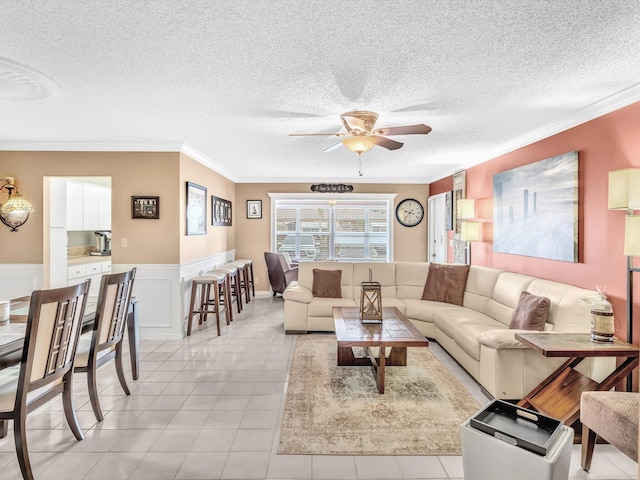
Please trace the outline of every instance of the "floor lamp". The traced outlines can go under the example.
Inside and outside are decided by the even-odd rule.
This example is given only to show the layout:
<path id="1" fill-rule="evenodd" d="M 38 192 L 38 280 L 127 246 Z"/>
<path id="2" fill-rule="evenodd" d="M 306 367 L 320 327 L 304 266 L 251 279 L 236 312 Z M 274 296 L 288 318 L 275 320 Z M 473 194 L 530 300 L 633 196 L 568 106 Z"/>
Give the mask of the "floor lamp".
<path id="1" fill-rule="evenodd" d="M 626 303 L 627 325 L 627 343 L 633 343 L 633 273 L 640 271 L 640 267 L 633 267 L 633 256 L 640 256 L 640 216 L 634 216 L 634 210 L 640 209 L 640 169 L 623 169 L 609 172 L 608 209 L 613 210 L 626 210 L 624 242 L 624 254 L 627 258 L 627 299 Z M 627 391 L 632 391 L 632 375 L 627 376 Z"/>

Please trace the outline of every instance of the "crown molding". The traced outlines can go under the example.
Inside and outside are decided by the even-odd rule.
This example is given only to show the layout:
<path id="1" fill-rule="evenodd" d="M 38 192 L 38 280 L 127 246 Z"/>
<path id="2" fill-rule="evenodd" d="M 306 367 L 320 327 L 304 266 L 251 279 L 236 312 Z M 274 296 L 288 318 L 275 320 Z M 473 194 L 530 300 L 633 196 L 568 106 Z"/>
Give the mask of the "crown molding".
<path id="1" fill-rule="evenodd" d="M 428 184 L 454 174 L 462 170 L 470 168 L 550 137 L 577 126 L 640 101 L 640 82 L 575 111 L 558 121 L 548 123 L 540 128 L 531 131 L 493 149 L 488 150 L 477 156 L 458 164 L 453 165 L 449 170 L 427 179 Z"/>
<path id="2" fill-rule="evenodd" d="M 73 142 L 57 141 L 50 142 L 31 141 L 29 142 L 0 142 L 0 151 L 73 151 L 102 152 L 171 152 L 182 153 L 232 181 L 237 183 L 238 179 L 232 172 L 215 162 L 207 156 L 189 144 L 177 142 L 153 142 L 149 143 L 127 142 Z"/>
<path id="3" fill-rule="evenodd" d="M 55 141 L 43 141 L 9 142 L 0 142 L 0 151 L 87 151 L 98 152 L 102 151 L 109 152 L 180 152 L 184 143 L 174 142 L 153 142 L 149 143 L 133 142 L 77 142 Z"/>
<path id="4" fill-rule="evenodd" d="M 235 183 L 239 183 L 240 181 L 236 175 L 226 168 L 214 161 L 208 156 L 198 150 L 189 144 L 183 143 L 181 147 L 180 152 L 186 155 L 210 169 L 223 176 Z"/>

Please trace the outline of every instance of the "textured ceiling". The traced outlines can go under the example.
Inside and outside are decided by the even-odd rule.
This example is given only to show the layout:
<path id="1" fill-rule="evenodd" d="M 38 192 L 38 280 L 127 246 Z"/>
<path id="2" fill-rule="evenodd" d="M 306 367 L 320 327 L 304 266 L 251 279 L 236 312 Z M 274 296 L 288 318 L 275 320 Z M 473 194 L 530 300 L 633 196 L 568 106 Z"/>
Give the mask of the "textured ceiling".
<path id="1" fill-rule="evenodd" d="M 9 88 L 0 71 L 0 150 L 183 150 L 238 182 L 429 182 L 570 127 L 640 99 L 640 2 L 626 0 L 432 1 L 236 0 L 83 0 L 1 0 L 0 56 L 40 71 L 57 83 L 60 92 L 51 98 L 27 100 L 1 94 Z M 402 149 L 391 152 L 377 146 L 363 155 L 364 177 L 358 177 L 358 156 L 343 148 L 323 153 L 337 139 L 330 137 L 288 137 L 288 133 L 340 131 L 339 114 L 357 108 L 379 113 L 378 127 L 424 123 L 434 128 L 431 134 L 392 137 L 406 143 Z"/>

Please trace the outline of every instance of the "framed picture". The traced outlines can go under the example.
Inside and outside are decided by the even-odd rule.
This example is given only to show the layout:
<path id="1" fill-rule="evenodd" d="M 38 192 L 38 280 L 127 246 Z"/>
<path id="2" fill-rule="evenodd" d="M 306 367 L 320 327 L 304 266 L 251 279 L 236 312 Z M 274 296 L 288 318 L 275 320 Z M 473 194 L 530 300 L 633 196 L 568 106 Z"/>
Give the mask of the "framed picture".
<path id="1" fill-rule="evenodd" d="M 446 219 L 446 230 L 453 230 L 453 191 L 445 192 L 445 197 L 446 213 L 445 211 Z"/>
<path id="2" fill-rule="evenodd" d="M 132 219 L 159 219 L 159 196 L 131 196 Z"/>
<path id="3" fill-rule="evenodd" d="M 206 234 L 206 204 L 207 190 L 206 188 L 191 182 L 186 182 L 186 235 L 197 235 Z"/>
<path id="4" fill-rule="evenodd" d="M 578 262 L 578 240 L 579 160 L 577 151 L 572 151 L 567 153 L 495 174 L 493 178 L 493 234 L 493 251 L 503 253 L 570 262 Z"/>
<path id="5" fill-rule="evenodd" d="M 261 200 L 247 200 L 247 219 L 262 219 L 262 204 Z"/>
<path id="6" fill-rule="evenodd" d="M 232 226 L 232 202 L 215 196 L 211 196 L 212 208 L 212 225 L 217 226 Z"/>

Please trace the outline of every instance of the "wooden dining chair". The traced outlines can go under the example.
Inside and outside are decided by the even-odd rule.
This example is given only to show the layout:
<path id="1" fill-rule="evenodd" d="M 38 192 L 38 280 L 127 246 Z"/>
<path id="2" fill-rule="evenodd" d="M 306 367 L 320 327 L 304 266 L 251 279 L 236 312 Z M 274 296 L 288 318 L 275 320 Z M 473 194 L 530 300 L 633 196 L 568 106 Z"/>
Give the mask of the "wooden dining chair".
<path id="1" fill-rule="evenodd" d="M 14 421 L 14 440 L 20 468 L 24 479 L 33 480 L 26 439 L 26 418 L 29 413 L 58 395 L 62 395 L 64 411 L 68 425 L 77 440 L 83 440 L 83 433 L 78 423 L 74 409 L 72 391 L 73 365 L 82 325 L 90 282 L 88 280 L 78 285 L 56 289 L 34 291 L 31 296 L 21 363 L 17 365 L 0 370 L 0 437 L 6 436 L 9 419 Z"/>
<path id="2" fill-rule="evenodd" d="M 121 386 L 126 395 L 131 395 L 124 375 L 122 359 L 124 331 L 127 319 L 136 269 L 134 268 L 128 272 L 103 275 L 99 291 L 93 329 L 80 337 L 74 368 L 75 372 L 87 373 L 87 379 L 90 401 L 97 420 L 102 422 L 103 416 L 99 401 L 97 381 L 97 369 L 115 357 L 116 372 Z"/>

